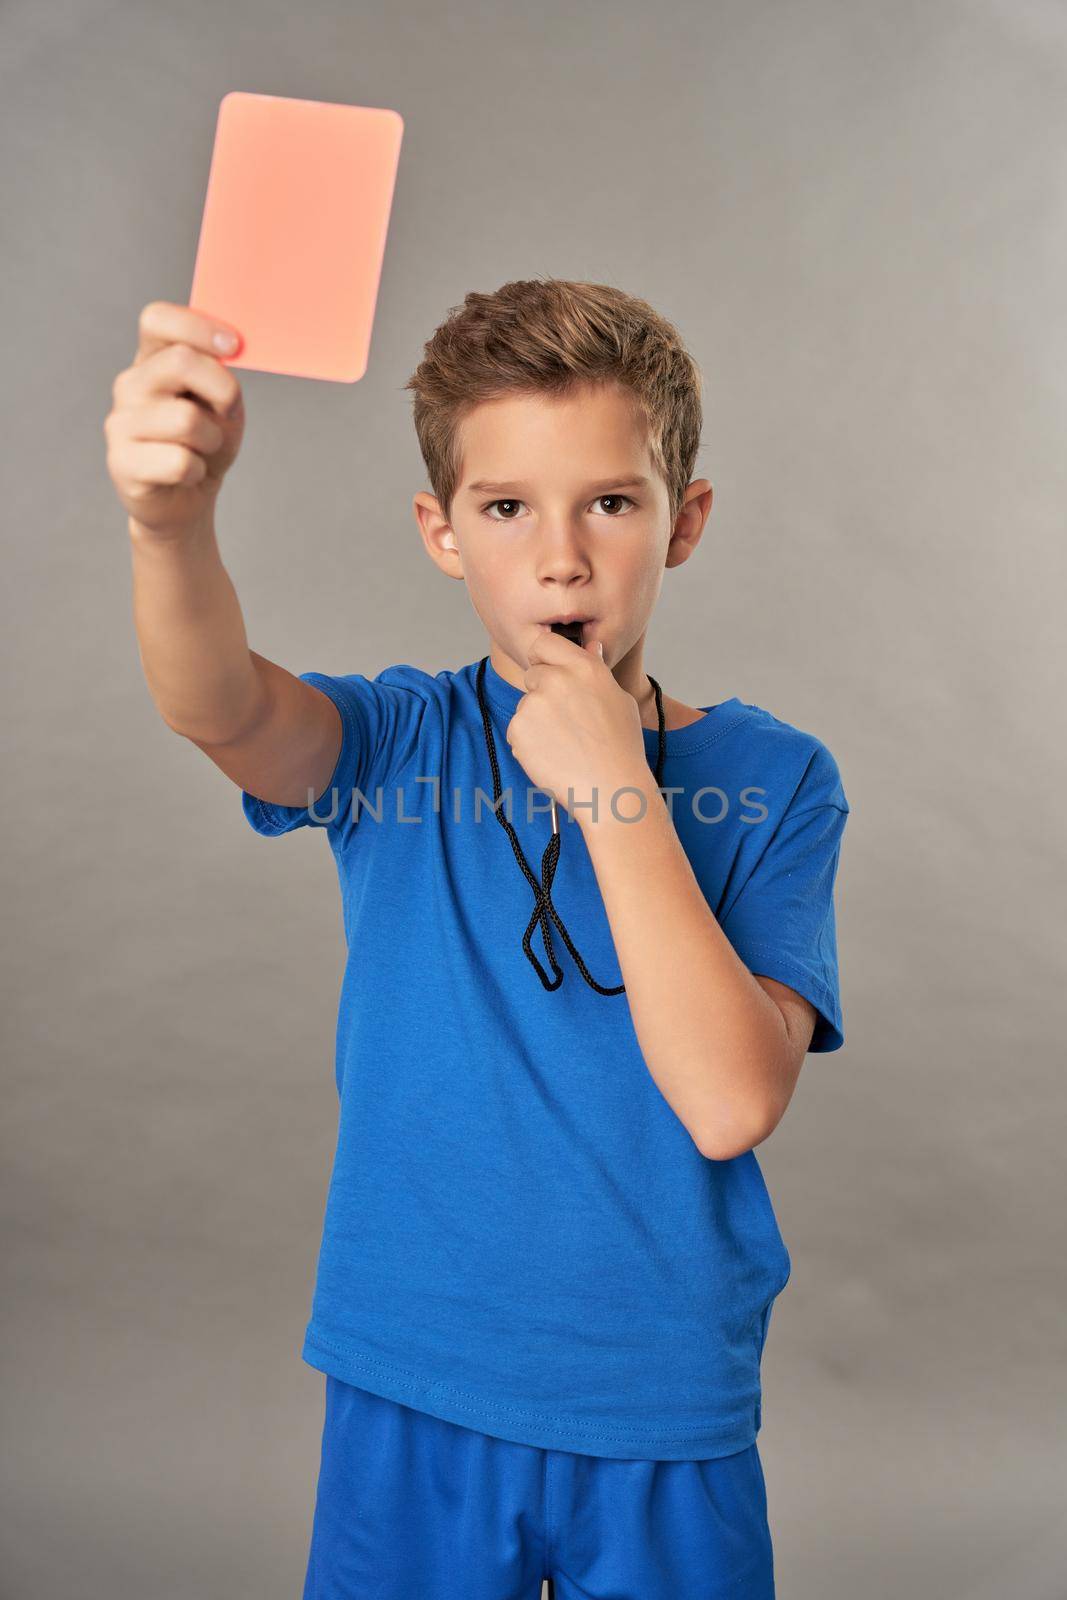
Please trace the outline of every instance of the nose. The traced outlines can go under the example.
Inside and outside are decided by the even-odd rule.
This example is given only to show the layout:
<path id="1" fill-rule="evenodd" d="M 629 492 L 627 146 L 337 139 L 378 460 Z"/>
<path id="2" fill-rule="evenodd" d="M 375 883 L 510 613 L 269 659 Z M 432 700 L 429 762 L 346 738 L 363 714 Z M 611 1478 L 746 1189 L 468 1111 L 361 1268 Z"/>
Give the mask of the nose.
<path id="1" fill-rule="evenodd" d="M 538 577 L 540 581 L 568 584 L 589 576 L 590 566 L 578 531 L 566 522 L 562 522 L 553 528 L 546 530 L 542 536 L 537 559 Z"/>

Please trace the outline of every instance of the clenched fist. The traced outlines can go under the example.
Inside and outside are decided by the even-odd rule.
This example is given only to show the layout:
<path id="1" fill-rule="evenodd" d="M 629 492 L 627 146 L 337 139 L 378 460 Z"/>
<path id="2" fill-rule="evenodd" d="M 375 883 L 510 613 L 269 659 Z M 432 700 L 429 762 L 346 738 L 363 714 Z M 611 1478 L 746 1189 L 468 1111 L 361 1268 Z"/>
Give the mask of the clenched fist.
<path id="1" fill-rule="evenodd" d="M 221 359 L 235 353 L 241 341 L 234 331 L 183 305 L 152 301 L 140 313 L 138 347 L 132 364 L 117 375 L 112 390 L 113 406 L 104 423 L 108 471 L 130 520 L 130 534 L 155 540 L 180 539 L 210 520 L 223 479 L 238 453 L 245 423 L 240 385 Z M 221 351 L 212 340 L 217 333 L 234 337 L 233 349 Z"/>

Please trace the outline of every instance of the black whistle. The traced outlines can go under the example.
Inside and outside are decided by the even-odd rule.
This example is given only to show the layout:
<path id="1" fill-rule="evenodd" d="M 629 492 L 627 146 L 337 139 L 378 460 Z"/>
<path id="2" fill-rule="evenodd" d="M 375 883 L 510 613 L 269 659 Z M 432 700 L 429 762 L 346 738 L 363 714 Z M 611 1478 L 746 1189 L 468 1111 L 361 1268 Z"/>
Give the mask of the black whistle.
<path id="1" fill-rule="evenodd" d="M 555 622 L 550 625 L 552 631 L 565 637 L 580 646 L 583 646 L 583 626 L 582 622 L 567 623 Z"/>

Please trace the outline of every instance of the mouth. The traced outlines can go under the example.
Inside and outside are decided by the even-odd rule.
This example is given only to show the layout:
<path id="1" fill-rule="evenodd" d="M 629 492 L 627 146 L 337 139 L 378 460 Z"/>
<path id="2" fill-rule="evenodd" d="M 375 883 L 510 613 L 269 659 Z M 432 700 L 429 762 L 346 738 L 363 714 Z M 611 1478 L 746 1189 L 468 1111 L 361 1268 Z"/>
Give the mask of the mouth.
<path id="1" fill-rule="evenodd" d="M 539 624 L 541 628 L 548 629 L 565 637 L 582 647 L 588 642 L 588 630 L 594 622 L 594 618 L 573 614 L 564 614 L 551 619 L 547 619 Z"/>

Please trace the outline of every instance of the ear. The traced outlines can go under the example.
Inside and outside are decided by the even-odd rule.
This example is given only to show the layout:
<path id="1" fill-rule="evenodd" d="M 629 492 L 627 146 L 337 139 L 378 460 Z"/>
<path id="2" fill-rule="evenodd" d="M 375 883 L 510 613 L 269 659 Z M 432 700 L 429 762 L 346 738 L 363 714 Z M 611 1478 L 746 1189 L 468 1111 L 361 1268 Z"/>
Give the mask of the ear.
<path id="1" fill-rule="evenodd" d="M 463 577 L 462 562 L 454 529 L 445 517 L 439 502 L 431 493 L 419 492 L 414 497 L 413 508 L 425 549 L 433 562 L 446 576 L 462 581 Z"/>
<path id="2" fill-rule="evenodd" d="M 698 479 L 689 484 L 682 504 L 677 515 L 668 548 L 665 566 L 671 568 L 680 565 L 690 557 L 699 542 L 710 511 L 713 497 L 713 487 L 707 479 Z"/>

